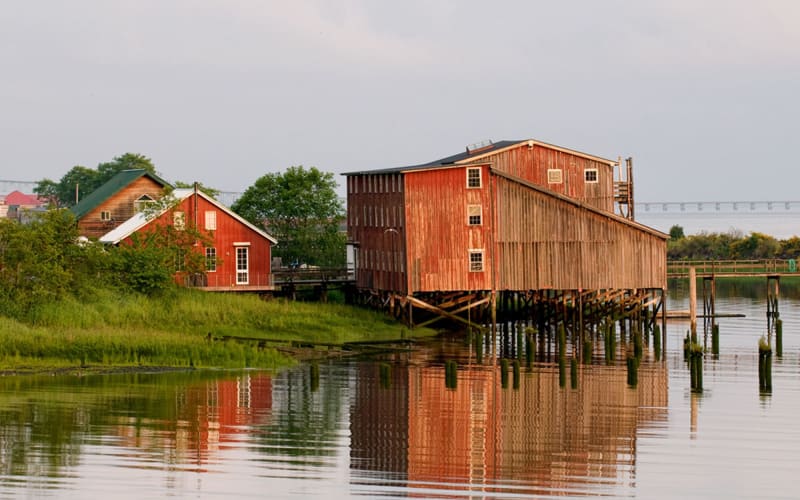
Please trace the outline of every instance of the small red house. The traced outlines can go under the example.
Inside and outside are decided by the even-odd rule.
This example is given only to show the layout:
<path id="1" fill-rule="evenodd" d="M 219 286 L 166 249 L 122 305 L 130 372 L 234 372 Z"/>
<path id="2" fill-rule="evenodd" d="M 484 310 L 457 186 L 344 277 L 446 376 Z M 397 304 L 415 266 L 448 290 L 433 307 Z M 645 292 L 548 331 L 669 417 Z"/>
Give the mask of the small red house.
<path id="1" fill-rule="evenodd" d="M 166 208 L 155 214 L 137 213 L 114 229 L 99 238 L 100 243 L 117 244 L 130 241 L 132 235 L 157 225 L 171 225 L 178 230 L 188 227 L 194 227 L 209 236 L 211 240 L 206 246 L 198 246 L 197 251 L 204 253 L 206 265 L 205 275 L 199 282 L 195 276 L 189 284 L 211 290 L 242 290 L 257 291 L 272 290 L 271 257 L 271 247 L 278 242 L 273 237 L 244 219 L 202 191 L 191 189 L 176 189 L 170 194 L 173 198 Z"/>

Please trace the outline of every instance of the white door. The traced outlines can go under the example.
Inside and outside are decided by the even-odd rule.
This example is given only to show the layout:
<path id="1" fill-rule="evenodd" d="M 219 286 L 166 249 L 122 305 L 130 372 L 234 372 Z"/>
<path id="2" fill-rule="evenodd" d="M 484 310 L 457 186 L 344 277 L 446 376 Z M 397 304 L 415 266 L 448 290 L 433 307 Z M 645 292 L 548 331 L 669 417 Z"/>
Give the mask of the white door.
<path id="1" fill-rule="evenodd" d="M 249 262 L 248 247 L 236 247 L 236 269 L 237 267 L 236 280 L 237 284 L 249 284 Z"/>

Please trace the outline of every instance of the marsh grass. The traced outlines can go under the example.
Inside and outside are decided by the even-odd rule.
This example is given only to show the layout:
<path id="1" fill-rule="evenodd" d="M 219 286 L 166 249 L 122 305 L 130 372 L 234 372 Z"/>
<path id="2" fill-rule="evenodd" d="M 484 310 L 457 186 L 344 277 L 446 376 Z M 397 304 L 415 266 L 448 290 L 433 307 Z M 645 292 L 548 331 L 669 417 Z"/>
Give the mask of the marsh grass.
<path id="1" fill-rule="evenodd" d="M 100 289 L 92 301 L 70 299 L 40 305 L 31 311 L 25 323 L 0 316 L 0 366 L 13 369 L 22 367 L 103 365 L 108 366 L 247 367 L 272 367 L 288 364 L 292 361 L 271 348 L 258 347 L 257 342 L 218 341 L 221 337 L 325 343 L 340 343 L 401 338 L 403 326 L 381 314 L 340 304 L 299 303 L 278 299 L 266 301 L 250 295 L 208 293 L 183 289 L 158 299 Z M 432 330 L 413 330 L 414 335 L 432 335 Z"/>

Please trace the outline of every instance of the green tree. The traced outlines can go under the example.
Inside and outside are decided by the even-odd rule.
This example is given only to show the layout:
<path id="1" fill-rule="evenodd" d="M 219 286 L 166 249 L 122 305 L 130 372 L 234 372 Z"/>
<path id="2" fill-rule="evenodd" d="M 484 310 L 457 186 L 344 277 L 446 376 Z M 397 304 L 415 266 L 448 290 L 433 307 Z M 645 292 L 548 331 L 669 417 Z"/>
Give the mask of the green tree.
<path id="1" fill-rule="evenodd" d="M 344 208 L 335 191 L 337 185 L 332 173 L 322 172 L 315 167 L 291 166 L 283 173 L 272 173 L 262 176 L 233 204 L 232 209 L 253 224 L 263 227 L 280 242 L 273 253 L 285 263 L 298 262 L 322 266 L 343 266 L 345 259 L 345 248 L 346 236 L 339 230 L 344 218 Z"/>
<path id="2" fill-rule="evenodd" d="M 111 161 L 99 164 L 96 169 L 78 165 L 69 170 L 58 182 L 46 178 L 39 181 L 34 189 L 35 193 L 46 196 L 51 199 L 53 205 L 61 207 L 70 207 L 76 203 L 76 199 L 81 199 L 99 187 L 121 171 L 131 169 L 143 169 L 151 173 L 156 174 L 155 168 L 151 160 L 143 155 L 132 153 L 126 153 L 115 158 Z"/>
<path id="3" fill-rule="evenodd" d="M 673 225 L 669 231 L 670 240 L 679 240 L 685 237 L 684 230 L 682 226 L 678 225 Z"/>
<path id="4" fill-rule="evenodd" d="M 0 313 L 18 317 L 28 315 L 37 305 L 58 300 L 67 295 L 84 296 L 103 281 L 102 250 L 94 245 L 79 242 L 74 216 L 68 210 L 52 210 L 39 215 L 28 224 L 20 224 L 8 219 L 0 220 Z"/>

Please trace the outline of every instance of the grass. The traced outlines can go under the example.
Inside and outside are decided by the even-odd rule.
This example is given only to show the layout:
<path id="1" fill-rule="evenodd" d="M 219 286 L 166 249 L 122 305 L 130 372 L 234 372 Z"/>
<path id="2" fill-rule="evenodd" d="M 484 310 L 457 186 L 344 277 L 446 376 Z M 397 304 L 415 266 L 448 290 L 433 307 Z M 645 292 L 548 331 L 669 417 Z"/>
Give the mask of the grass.
<path id="1" fill-rule="evenodd" d="M 250 295 L 199 292 L 194 290 L 181 290 L 167 297 L 151 298 L 139 295 L 123 295 L 114 291 L 100 290 L 91 300 L 81 301 L 74 299 L 41 305 L 23 322 L 0 316 L 0 368 L 11 370 L 98 366 L 145 366 L 241 368 L 246 367 L 272 368 L 292 363 L 292 359 L 269 347 L 258 347 L 258 342 L 216 341 L 224 337 L 307 343 L 341 344 L 348 342 L 399 339 L 406 334 L 404 326 L 382 314 L 341 304 L 291 302 L 279 299 L 265 301 Z M 414 335 L 432 335 L 433 330 L 413 330 Z"/>

